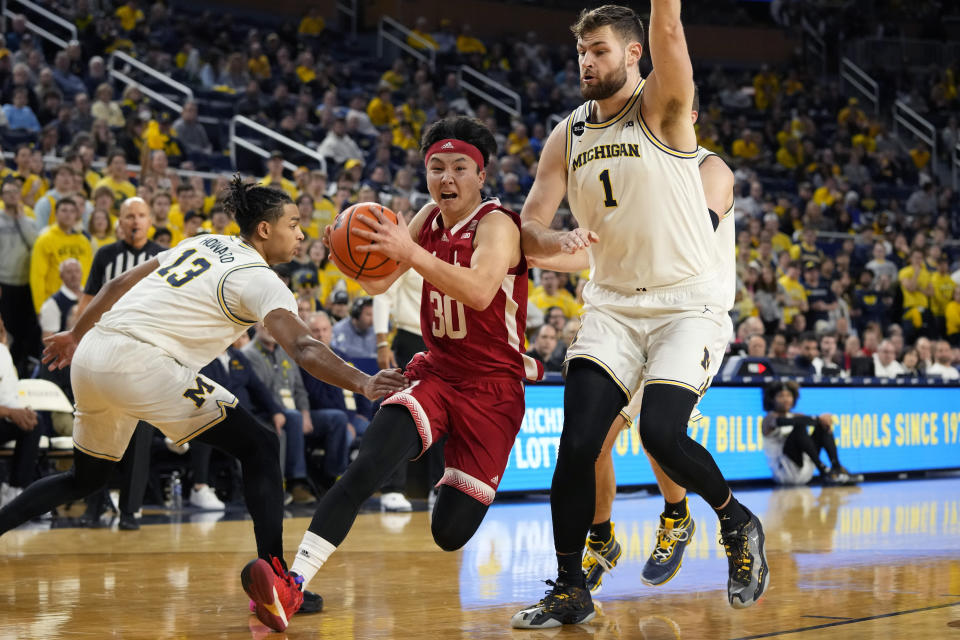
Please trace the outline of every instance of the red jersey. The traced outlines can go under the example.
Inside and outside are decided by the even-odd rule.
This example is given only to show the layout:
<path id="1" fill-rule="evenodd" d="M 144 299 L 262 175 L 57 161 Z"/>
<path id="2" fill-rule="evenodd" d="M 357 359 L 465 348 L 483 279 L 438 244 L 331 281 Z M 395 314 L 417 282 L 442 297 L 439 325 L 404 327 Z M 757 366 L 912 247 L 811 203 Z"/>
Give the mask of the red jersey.
<path id="1" fill-rule="evenodd" d="M 527 265 L 522 253 L 519 262 L 508 271 L 491 303 L 482 311 L 475 310 L 448 296 L 424 279 L 421 301 L 421 326 L 423 339 L 428 348 L 425 359 L 435 373 L 445 378 L 464 379 L 518 379 L 539 380 L 543 375 L 543 364 L 524 354 L 523 339 L 526 326 L 528 284 Z M 439 207 L 435 207 L 427 217 L 419 234 L 419 245 L 448 264 L 469 267 L 473 256 L 476 229 L 483 217 L 493 211 L 500 211 L 508 215 L 519 228 L 521 223 L 519 215 L 503 208 L 497 199 L 486 200 L 471 214 L 450 229 L 444 228 Z"/>

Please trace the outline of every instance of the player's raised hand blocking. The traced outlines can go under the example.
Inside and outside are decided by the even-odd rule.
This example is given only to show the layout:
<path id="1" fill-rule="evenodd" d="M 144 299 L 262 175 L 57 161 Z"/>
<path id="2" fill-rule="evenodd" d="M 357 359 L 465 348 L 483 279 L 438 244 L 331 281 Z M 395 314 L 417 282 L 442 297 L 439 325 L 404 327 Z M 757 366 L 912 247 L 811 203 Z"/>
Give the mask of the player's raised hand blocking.
<path id="1" fill-rule="evenodd" d="M 51 371 L 64 368 L 70 364 L 73 358 L 74 353 L 78 344 L 78 340 L 72 331 L 64 331 L 43 339 L 45 346 L 42 356 L 42 362 L 49 365 L 48 367 Z"/>
<path id="2" fill-rule="evenodd" d="M 599 241 L 599 236 L 594 232 L 578 228 L 571 231 L 563 233 L 560 237 L 560 245 L 562 253 L 572 254 L 585 249 L 590 245 Z"/>
<path id="3" fill-rule="evenodd" d="M 372 376 L 370 376 L 364 384 L 362 390 L 363 395 L 369 399 L 374 401 L 384 396 L 401 390 L 409 386 L 410 382 L 405 378 L 400 369 L 389 369 L 383 370 Z"/>

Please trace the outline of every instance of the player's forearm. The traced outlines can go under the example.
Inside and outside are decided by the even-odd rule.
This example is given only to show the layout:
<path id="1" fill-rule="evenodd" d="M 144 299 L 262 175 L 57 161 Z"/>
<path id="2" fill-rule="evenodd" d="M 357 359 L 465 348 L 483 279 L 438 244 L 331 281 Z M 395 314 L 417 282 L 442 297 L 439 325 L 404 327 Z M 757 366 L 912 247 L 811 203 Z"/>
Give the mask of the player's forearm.
<path id="1" fill-rule="evenodd" d="M 562 232 L 554 230 L 536 220 L 526 220 L 522 223 L 521 232 L 521 245 L 524 255 L 535 258 L 549 257 L 561 253 L 561 240 Z"/>
<path id="2" fill-rule="evenodd" d="M 537 267 L 543 269 L 560 272 L 575 273 L 583 270 L 589 268 L 589 257 L 585 249 L 572 254 L 562 253 L 546 257 L 536 258 L 528 257 L 528 264 L 532 267 Z"/>
<path id="3" fill-rule="evenodd" d="M 660 86 L 670 85 L 675 86 L 689 82 L 691 94 L 693 89 L 692 68 L 681 20 L 681 0 L 651 0 L 650 30 L 649 39 L 651 58 L 657 73 L 657 81 Z"/>
<path id="4" fill-rule="evenodd" d="M 496 281 L 479 269 L 454 265 L 445 262 L 418 246 L 410 262 L 412 268 L 421 274 L 423 278 L 451 298 L 459 301 L 471 308 L 478 310 L 484 310 L 493 299 L 500 285 L 500 281 Z"/>
<path id="5" fill-rule="evenodd" d="M 317 341 L 308 336 L 305 336 L 298 341 L 297 347 L 293 356 L 298 365 L 319 380 L 360 394 L 368 377 L 365 373 L 346 363 L 324 344 Z"/>

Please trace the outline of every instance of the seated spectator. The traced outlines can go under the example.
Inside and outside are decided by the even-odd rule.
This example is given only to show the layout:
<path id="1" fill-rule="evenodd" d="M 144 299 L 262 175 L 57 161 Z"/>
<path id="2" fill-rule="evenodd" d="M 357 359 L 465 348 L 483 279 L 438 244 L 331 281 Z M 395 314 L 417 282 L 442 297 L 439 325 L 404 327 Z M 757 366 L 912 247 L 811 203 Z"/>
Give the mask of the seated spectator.
<path id="1" fill-rule="evenodd" d="M 348 359 L 355 358 L 376 358 L 376 335 L 373 325 L 373 299 L 368 296 L 363 296 L 354 300 L 350 307 L 349 316 L 340 320 L 334 325 L 332 333 L 331 347 Z M 337 294 L 335 292 L 335 303 Z"/>
<path id="2" fill-rule="evenodd" d="M 783 321 L 786 325 L 790 325 L 797 314 L 805 314 L 808 310 L 807 295 L 805 287 L 799 280 L 800 266 L 798 262 L 791 260 L 787 266 L 786 273 L 778 279 L 778 292 L 783 298 Z"/>
<path id="3" fill-rule="evenodd" d="M 819 355 L 812 360 L 816 375 L 829 376 L 839 376 L 842 372 L 839 362 L 841 355 L 838 350 L 837 338 L 836 334 L 828 333 L 820 336 L 819 347 Z"/>
<path id="4" fill-rule="evenodd" d="M 893 378 L 897 377 L 905 372 L 903 365 L 896 360 L 897 353 L 895 348 L 891 341 L 887 340 L 883 340 L 879 345 L 876 352 L 873 356 L 874 366 L 874 376 L 882 378 Z"/>
<path id="5" fill-rule="evenodd" d="M 960 284 L 954 290 L 952 299 L 947 305 L 945 311 L 945 335 L 947 340 L 952 346 L 956 347 L 960 346 Z"/>
<path id="6" fill-rule="evenodd" d="M 91 113 L 95 121 L 100 120 L 105 121 L 109 127 L 117 129 L 124 127 L 126 122 L 121 107 L 114 99 L 114 91 L 111 85 L 105 82 L 97 86 L 95 93 L 95 99 L 91 107 Z"/>
<path id="7" fill-rule="evenodd" d="M 186 154 L 210 154 L 213 149 L 205 128 L 198 120 L 198 107 L 195 101 L 189 100 L 184 105 L 180 117 L 173 123 L 172 128 L 180 145 Z"/>
<path id="8" fill-rule="evenodd" d="M 284 167 L 284 153 L 278 150 L 276 150 L 271 153 L 267 162 L 268 174 L 260 180 L 260 183 L 267 186 L 274 185 L 284 191 L 294 200 L 298 197 L 299 192 L 295 184 L 283 176 Z"/>
<path id="9" fill-rule="evenodd" d="M 823 484 L 853 484 L 863 476 L 852 476 L 840 463 L 833 431 L 834 416 L 827 413 L 816 416 L 792 413 L 799 398 L 799 386 L 794 382 L 772 384 L 764 389 L 764 408 L 767 412 L 762 424 L 763 446 L 774 480 L 780 484 L 793 485 L 805 485 L 812 479 L 814 470 L 818 471 Z M 831 464 L 829 470 L 821 459 L 821 451 L 826 451 Z M 813 428 L 812 435 L 808 430 L 809 426 Z"/>
<path id="10" fill-rule="evenodd" d="M 882 275 L 886 275 L 891 282 L 896 282 L 898 271 L 896 264 L 887 259 L 887 251 L 885 242 L 877 242 L 873 244 L 872 255 L 872 259 L 866 264 L 865 268 L 873 273 L 874 277 L 878 278 Z"/>
<path id="11" fill-rule="evenodd" d="M 281 407 L 285 418 L 283 425 L 285 441 L 281 454 L 287 486 L 294 502 L 307 504 L 314 502 L 317 496 L 308 477 L 305 453 L 305 435 L 314 431 L 307 394 L 297 365 L 276 342 L 262 324 L 257 324 L 255 339 L 240 350 L 250 362 L 256 375 L 272 393 L 276 405 Z M 339 448 L 332 445 L 328 453 L 332 459 L 342 452 L 342 468 L 346 466 L 345 430 L 338 436 Z"/>
<path id="12" fill-rule="evenodd" d="M 545 371 L 560 371 L 562 368 L 562 361 L 559 362 L 552 359 L 558 343 L 558 333 L 552 324 L 545 323 L 538 329 L 531 347 L 525 354 L 543 363 Z"/>
<path id="13" fill-rule="evenodd" d="M 12 103 L 5 104 L 2 108 L 4 117 L 5 117 L 9 128 L 14 131 L 19 130 L 37 133 L 40 131 L 40 123 L 35 113 L 28 103 L 28 96 L 26 88 L 18 88 L 13 91 L 13 96 Z"/>
<path id="14" fill-rule="evenodd" d="M 531 299 L 537 307 L 544 311 L 555 306 L 561 308 L 567 318 L 579 316 L 581 307 L 567 290 L 560 288 L 560 282 L 558 274 L 553 271 L 542 270 L 540 276 L 540 286 L 531 290 Z"/>
<path id="15" fill-rule="evenodd" d="M 818 344 L 814 333 L 805 333 L 800 336 L 800 354 L 795 357 L 793 363 L 796 370 L 804 375 L 811 376 L 817 373 L 814 361 L 819 358 Z"/>
<path id="16" fill-rule="evenodd" d="M 129 180 L 127 165 L 127 158 L 125 152 L 119 149 L 115 149 L 107 154 L 106 175 L 93 187 L 94 191 L 103 186 L 109 187 L 112 191 L 117 205 L 125 199 L 136 196 L 136 188 Z"/>
<path id="17" fill-rule="evenodd" d="M 923 331 L 932 324 L 932 316 L 930 312 L 930 297 L 933 293 L 931 282 L 931 273 L 927 270 L 924 256 L 924 252 L 920 249 L 916 248 L 910 251 L 910 264 L 900 270 L 898 277 L 903 298 L 903 312 L 902 323 L 905 331 L 911 340 L 918 332 Z"/>
<path id="18" fill-rule="evenodd" d="M 16 440 L 9 476 L 0 486 L 0 507 L 15 499 L 34 479 L 41 432 L 38 428 L 38 416 L 31 408 L 23 407 L 17 391 L 18 376 L 7 343 L 7 334 L 1 318 L 0 321 L 0 443 Z"/>
<path id="19" fill-rule="evenodd" d="M 59 273 L 63 284 L 58 291 L 48 298 L 43 304 L 40 311 L 39 318 L 43 338 L 64 331 L 72 325 L 71 318 L 75 307 L 83 291 L 81 284 L 83 280 L 83 268 L 79 261 L 74 258 L 68 258 L 59 264 Z"/>
<path id="20" fill-rule="evenodd" d="M 359 159 L 365 157 L 358 144 L 347 134 L 346 119 L 339 117 L 334 120 L 333 126 L 317 148 L 318 153 L 328 158 L 332 158 L 335 163 L 343 164 L 350 159 Z"/>
<path id="21" fill-rule="evenodd" d="M 934 363 L 926 369 L 925 373 L 927 377 L 938 377 L 945 381 L 954 381 L 960 379 L 960 371 L 954 366 L 953 359 L 953 352 L 950 343 L 945 340 L 939 340 L 936 344 L 934 354 Z"/>
<path id="22" fill-rule="evenodd" d="M 898 377 L 913 378 L 923 377 L 923 372 L 920 368 L 919 364 L 920 364 L 919 356 L 915 348 L 912 348 L 905 351 L 901 359 L 901 363 L 904 369 L 903 373 L 899 374 Z"/>

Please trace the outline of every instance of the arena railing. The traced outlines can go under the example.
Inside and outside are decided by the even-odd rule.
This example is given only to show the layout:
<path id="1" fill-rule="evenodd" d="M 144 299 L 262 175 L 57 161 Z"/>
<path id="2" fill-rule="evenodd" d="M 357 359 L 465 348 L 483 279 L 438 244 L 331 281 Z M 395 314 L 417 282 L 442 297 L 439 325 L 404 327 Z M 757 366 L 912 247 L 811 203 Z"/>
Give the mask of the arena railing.
<path id="1" fill-rule="evenodd" d="M 926 68 L 932 65 L 947 67 L 955 61 L 960 49 L 956 43 L 945 42 L 934 40 L 899 38 L 862 38 L 847 44 L 845 54 L 863 67 L 890 68 Z"/>
<path id="2" fill-rule="evenodd" d="M 960 189 L 960 142 L 951 151 L 952 155 L 951 159 L 952 169 L 952 177 L 954 190 Z"/>
<path id="3" fill-rule="evenodd" d="M 522 103 L 520 95 L 515 91 L 466 65 L 461 65 L 457 75 L 459 87 L 483 99 L 490 104 L 518 119 L 522 116 L 521 107 Z M 513 101 L 513 106 L 495 96 L 474 82 L 482 83 L 487 89 L 499 92 L 504 98 Z"/>
<path id="4" fill-rule="evenodd" d="M 929 145 L 931 149 L 931 167 L 932 175 L 936 177 L 938 164 L 937 149 L 937 141 L 938 135 L 936 127 L 910 107 L 902 100 L 897 100 L 894 104 L 893 110 L 894 134 L 899 136 L 901 127 L 911 133 L 917 138 Z"/>
<path id="5" fill-rule="evenodd" d="M 237 155 L 235 150 L 239 147 L 245 149 L 261 157 L 266 158 L 270 157 L 270 151 L 257 144 L 238 135 L 237 127 L 246 127 L 281 144 L 307 156 L 317 161 L 322 171 L 326 172 L 326 161 L 322 154 L 290 138 L 280 134 L 242 115 L 236 115 L 231 119 L 229 127 L 229 138 L 230 154 L 235 166 L 237 165 Z M 297 171 L 297 165 L 285 160 L 283 166 L 291 171 Z"/>
<path id="6" fill-rule="evenodd" d="M 377 56 L 381 59 L 384 55 L 384 41 L 391 43 L 415 58 L 428 63 L 431 69 L 435 69 L 436 50 L 432 44 L 414 33 L 408 28 L 399 22 L 388 16 L 382 16 L 378 25 L 377 48 Z M 409 45 L 405 39 L 412 38 L 420 42 L 426 47 L 423 51 Z M 389 30 L 402 33 L 402 38 Z"/>
<path id="7" fill-rule="evenodd" d="M 840 69 L 840 76 L 842 81 L 845 81 L 859 92 L 872 103 L 874 116 L 879 115 L 880 105 L 880 100 L 879 83 L 871 77 L 848 57 L 844 56 L 841 60 Z"/>
<path id="8" fill-rule="evenodd" d="M 70 40 L 77 40 L 77 30 L 75 25 L 45 8 L 29 0 L 2 0 L 2 14 L 5 19 L 15 17 L 16 13 L 10 8 L 10 4 L 17 4 L 25 14 L 28 11 L 45 19 L 68 32 Z M 26 25 L 29 30 L 48 41 L 63 49 L 67 47 L 68 41 L 60 37 L 32 21 L 28 20 Z M 6 32 L 6 23 L 3 28 Z"/>
<path id="9" fill-rule="evenodd" d="M 810 56 L 817 59 L 820 65 L 821 75 L 827 75 L 827 48 L 826 43 L 823 38 L 817 31 L 813 25 L 804 17 L 801 22 L 801 26 L 803 33 L 803 44 L 805 52 Z"/>
<path id="10" fill-rule="evenodd" d="M 357 32 L 357 27 L 358 11 L 357 0 L 349 0 L 345 2 L 340 1 L 336 2 L 335 9 L 341 13 L 345 14 L 350 20 L 350 28 L 351 36 L 355 39 Z"/>
<path id="11" fill-rule="evenodd" d="M 110 55 L 107 64 L 107 69 L 110 75 L 128 84 L 136 84 L 141 91 L 153 98 L 178 112 L 182 112 L 182 105 L 178 104 L 154 90 L 133 79 L 128 73 L 131 67 L 139 72 L 147 75 L 166 85 L 173 91 L 184 96 L 184 102 L 193 99 L 194 94 L 191 88 L 173 79 L 143 62 L 121 51 L 116 51 Z M 126 66 L 123 71 L 116 69 L 118 61 Z"/>

